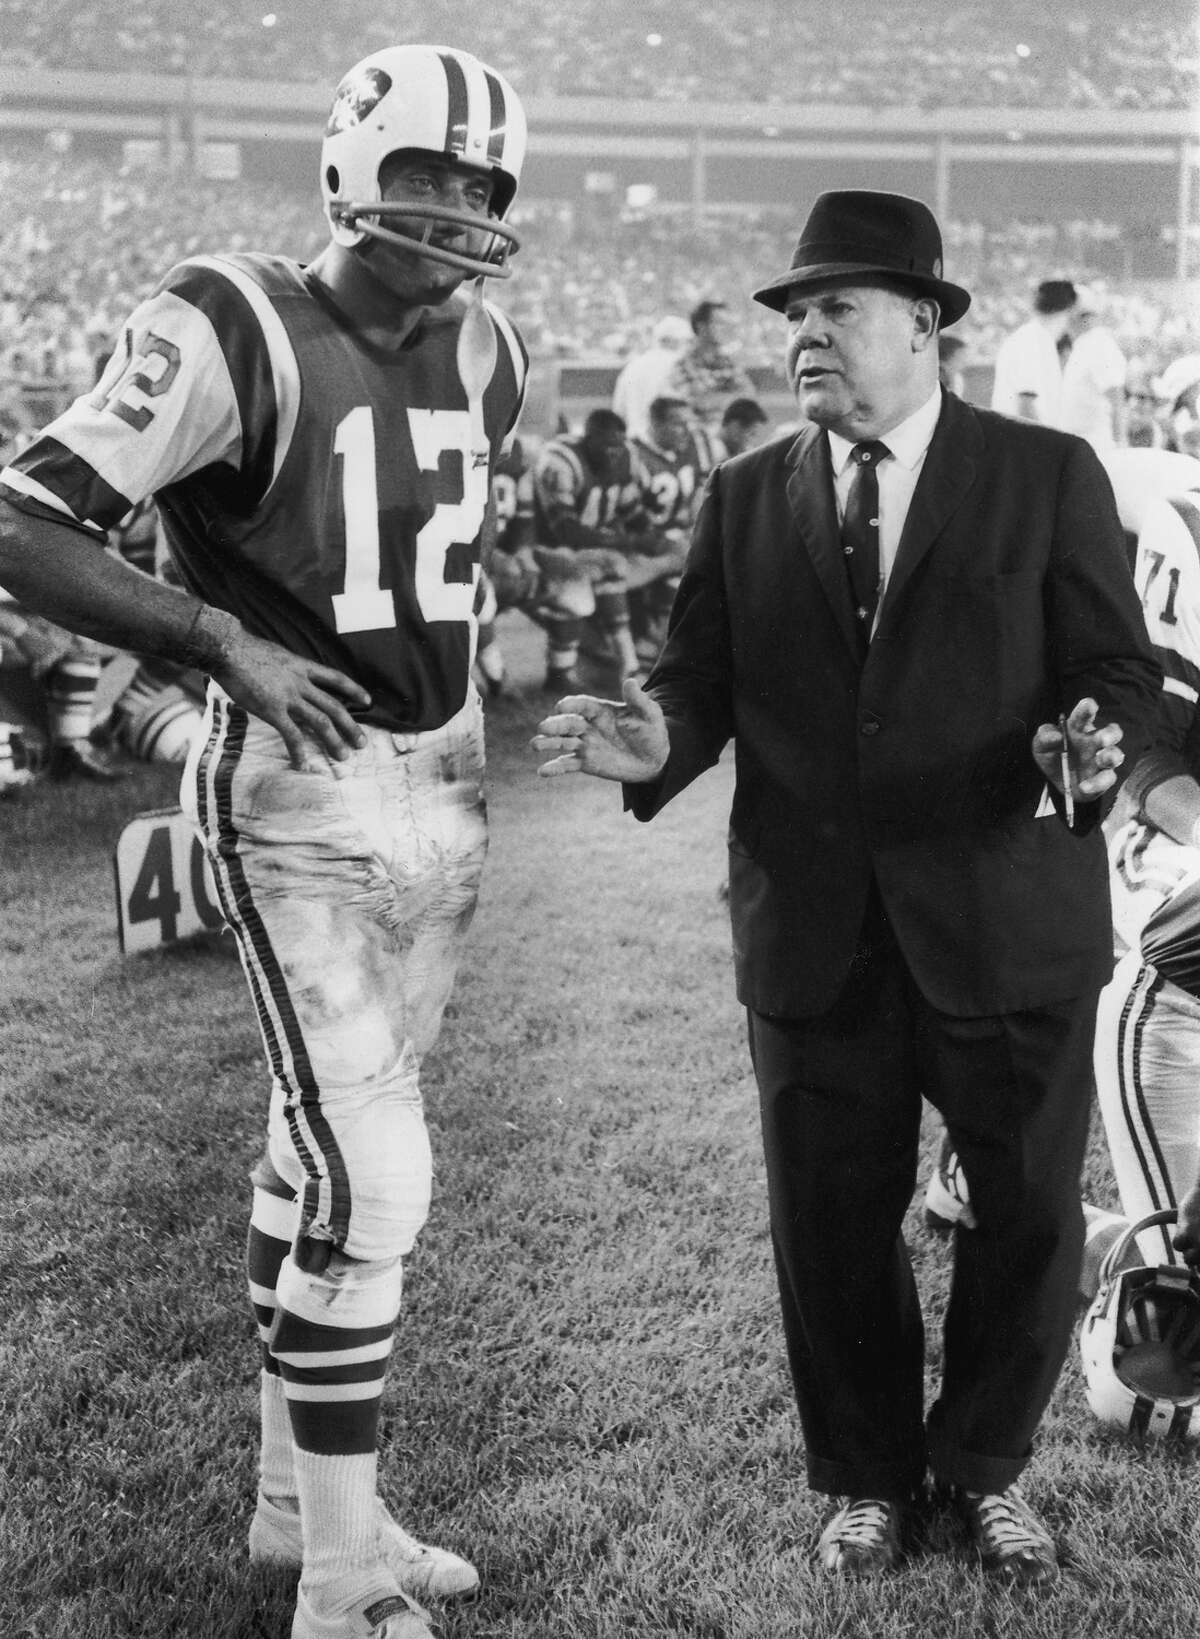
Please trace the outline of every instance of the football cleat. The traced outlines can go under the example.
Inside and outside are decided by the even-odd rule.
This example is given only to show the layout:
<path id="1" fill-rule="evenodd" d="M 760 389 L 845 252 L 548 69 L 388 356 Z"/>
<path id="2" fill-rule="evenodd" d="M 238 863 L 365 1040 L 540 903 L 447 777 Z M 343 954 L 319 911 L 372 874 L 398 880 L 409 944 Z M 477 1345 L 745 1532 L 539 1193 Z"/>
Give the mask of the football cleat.
<path id="1" fill-rule="evenodd" d="M 1200 1273 L 1182 1264 L 1121 1267 L 1134 1237 L 1144 1229 L 1176 1220 L 1174 1208 L 1134 1222 L 1111 1246 L 1101 1267 L 1099 1289 L 1084 1319 L 1079 1341 L 1088 1405 L 1103 1424 L 1137 1435 L 1179 1438 L 1200 1436 Z"/>
<path id="2" fill-rule="evenodd" d="M 927 1185 L 924 1202 L 924 1218 L 926 1226 L 936 1234 L 949 1234 L 955 1227 L 972 1228 L 978 1227 L 970 1204 L 968 1187 L 961 1164 L 948 1134 L 943 1132 L 937 1163 Z"/>
<path id="3" fill-rule="evenodd" d="M 478 277 L 509 278 L 508 255 L 519 246 L 517 235 L 502 222 L 516 193 L 527 144 L 526 118 L 520 101 L 507 79 L 467 52 L 425 45 L 404 45 L 377 50 L 356 64 L 338 85 L 325 131 L 320 164 L 322 197 L 334 241 L 355 248 L 369 236 Z M 484 218 L 438 206 L 384 201 L 379 179 L 380 167 L 389 155 L 404 150 L 422 150 L 492 173 L 492 216 Z M 480 228 L 488 241 L 477 256 L 453 250 L 432 240 L 435 228 Z M 424 235 L 418 240 L 381 224 L 396 220 L 418 222 Z"/>
<path id="4" fill-rule="evenodd" d="M 397 1587 L 381 1567 L 376 1572 L 350 1573 L 306 1590 L 303 1579 L 297 1591 L 297 1601 L 290 1639 L 434 1639 L 425 1611 Z"/>
<path id="5" fill-rule="evenodd" d="M 470 1563 L 447 1550 L 420 1543 L 401 1528 L 392 1517 L 382 1499 L 377 1499 L 378 1523 L 378 1550 L 383 1564 L 405 1594 L 418 1598 L 449 1598 L 474 1591 L 479 1585 L 479 1575 Z M 260 1492 L 249 1532 L 249 1552 L 252 1562 L 301 1568 L 304 1556 L 299 1512 L 279 1505 Z"/>

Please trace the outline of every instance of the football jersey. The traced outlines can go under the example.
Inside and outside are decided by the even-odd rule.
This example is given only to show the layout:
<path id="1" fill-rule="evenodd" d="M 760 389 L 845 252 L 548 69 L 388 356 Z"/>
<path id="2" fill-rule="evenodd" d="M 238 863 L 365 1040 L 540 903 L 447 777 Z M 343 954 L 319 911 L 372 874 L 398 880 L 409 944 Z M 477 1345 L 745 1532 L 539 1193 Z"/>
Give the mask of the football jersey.
<path id="1" fill-rule="evenodd" d="M 642 480 L 627 445 L 615 477 L 599 475 L 589 461 L 583 434 L 557 436 L 544 444 L 535 466 L 535 510 L 539 539 L 550 544 L 558 541 L 556 518 L 562 512 L 570 512 L 586 527 L 594 530 L 637 528 L 645 524 L 646 514 Z"/>
<path id="2" fill-rule="evenodd" d="M 663 449 L 649 440 L 635 439 L 633 443 L 647 493 L 647 505 L 653 525 L 659 530 L 690 530 L 707 474 L 717 462 L 717 455 L 712 437 L 701 427 L 693 427 L 682 450 L 677 454 Z"/>
<path id="3" fill-rule="evenodd" d="M 1140 816 L 1140 807 L 1156 784 L 1182 772 L 1200 777 L 1200 487 L 1146 503 L 1137 549 L 1135 579 L 1148 633 L 1165 674 L 1152 751 L 1122 788 L 1105 825 L 1109 843 L 1113 918 L 1119 953 L 1140 943 L 1146 958 L 1175 966 L 1181 956 L 1200 972 L 1200 924 L 1194 915 L 1195 883 L 1200 874 L 1200 851 L 1173 839 Z M 1174 958 L 1164 958 L 1164 937 L 1174 949 Z"/>
<path id="4" fill-rule="evenodd" d="M 170 549 L 185 585 L 200 598 L 235 615 L 249 631 L 351 676 L 372 695 L 361 719 L 398 732 L 427 731 L 452 718 L 467 698 L 476 629 L 474 606 L 492 463 L 520 410 L 528 361 L 522 341 L 504 314 L 486 304 L 498 339 L 498 365 L 481 401 L 469 404 L 455 361 L 465 301 L 461 296 L 423 314 L 406 346 L 379 350 L 355 332 L 319 282 L 298 264 L 282 257 L 240 254 L 193 258 L 176 266 L 133 314 L 100 382 L 52 423 L 0 476 L 6 495 L 19 506 L 48 510 L 100 535 L 149 495 L 155 496 Z"/>
<path id="5" fill-rule="evenodd" d="M 495 525 L 495 549 L 510 554 L 534 540 L 534 490 L 533 473 L 520 438 L 514 438 L 509 447 L 500 453 L 493 470 L 491 488 Z"/>
<path id="6" fill-rule="evenodd" d="M 1135 580 L 1148 632 L 1164 671 L 1163 695 L 1157 738 L 1174 752 L 1188 755 L 1189 771 L 1200 778 L 1200 760 L 1190 748 L 1200 700 L 1200 487 L 1150 503 L 1145 511 L 1137 549 Z"/>

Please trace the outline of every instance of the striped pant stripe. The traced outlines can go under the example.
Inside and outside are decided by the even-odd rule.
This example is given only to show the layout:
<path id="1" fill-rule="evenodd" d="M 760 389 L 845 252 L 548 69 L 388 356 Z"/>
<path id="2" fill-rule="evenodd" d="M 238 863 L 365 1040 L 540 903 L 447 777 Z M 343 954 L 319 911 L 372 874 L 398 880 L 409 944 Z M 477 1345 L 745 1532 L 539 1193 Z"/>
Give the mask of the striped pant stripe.
<path id="1" fill-rule="evenodd" d="M 285 1091 L 291 1140 L 306 1175 L 302 1220 L 325 1217 L 336 1242 L 344 1237 L 350 1220 L 350 1182 L 338 1145 L 320 1109 L 319 1091 L 287 984 L 245 871 L 233 809 L 233 786 L 243 755 L 248 718 L 242 709 L 218 696 L 211 699 L 212 727 L 197 769 L 197 808 L 223 913 L 237 936 L 271 1074 Z"/>
<path id="2" fill-rule="evenodd" d="M 1142 1073 L 1144 1036 L 1154 1016 L 1163 985 L 1162 977 L 1151 967 L 1141 965 L 1123 1003 L 1117 1034 L 1117 1062 L 1119 1111 L 1125 1145 L 1120 1146 L 1136 1165 L 1140 1187 L 1144 1190 L 1150 1212 L 1177 1205 L 1168 1171 L 1149 1113 Z M 1154 1233 L 1162 1238 L 1164 1260 L 1175 1261 L 1170 1226 L 1163 1226 Z M 1109 1135 L 1110 1153 L 1117 1147 Z M 1129 1180 L 1123 1188 L 1128 1192 Z"/>

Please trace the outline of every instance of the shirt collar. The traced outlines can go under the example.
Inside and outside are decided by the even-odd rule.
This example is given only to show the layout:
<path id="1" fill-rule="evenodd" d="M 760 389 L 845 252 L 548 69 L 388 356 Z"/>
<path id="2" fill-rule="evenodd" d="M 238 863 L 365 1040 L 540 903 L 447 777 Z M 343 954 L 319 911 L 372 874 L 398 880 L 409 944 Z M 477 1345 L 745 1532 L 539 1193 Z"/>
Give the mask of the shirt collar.
<path id="1" fill-rule="evenodd" d="M 924 456 L 932 439 L 941 408 L 942 389 L 939 383 L 925 402 L 907 418 L 880 436 L 898 463 L 911 469 L 916 467 Z M 840 475 L 850 458 L 850 454 L 858 440 L 848 440 L 830 430 L 828 436 L 834 473 Z"/>

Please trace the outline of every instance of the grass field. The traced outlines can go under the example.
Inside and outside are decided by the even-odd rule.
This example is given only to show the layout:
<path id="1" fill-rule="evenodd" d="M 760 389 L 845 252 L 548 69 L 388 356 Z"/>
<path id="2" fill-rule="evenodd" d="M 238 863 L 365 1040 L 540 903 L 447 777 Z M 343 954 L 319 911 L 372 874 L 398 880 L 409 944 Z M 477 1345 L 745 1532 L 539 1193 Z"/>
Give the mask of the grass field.
<path id="1" fill-rule="evenodd" d="M 776 1313 L 755 1105 L 719 899 L 731 771 L 722 764 L 648 828 L 623 816 L 615 789 L 585 780 L 539 781 L 527 744 L 540 704 L 523 686 L 539 674 L 536 638 L 520 623 L 503 628 L 517 687 L 489 711 L 492 860 L 454 1003 L 424 1079 L 437 1168 L 432 1217 L 409 1264 L 404 1314 L 385 1402 L 384 1491 L 413 1529 L 470 1554 L 485 1578 L 479 1597 L 437 1615 L 443 1639 L 850 1639 L 1148 1639 L 1188 1639 L 1200 1631 L 1200 1475 L 1194 1450 L 1137 1449 L 1101 1430 L 1088 1413 L 1072 1351 L 1026 1483 L 1063 1543 L 1065 1577 L 1048 1595 L 1009 1595 L 987 1587 L 948 1521 L 906 1572 L 870 1588 L 824 1581 L 809 1560 L 825 1507 L 808 1493 Z M 293 1603 L 290 1577 L 250 1570 L 244 1544 L 254 1487 L 258 1371 L 241 1267 L 249 1169 L 258 1153 L 265 1080 L 239 966 L 220 937 L 129 959 L 117 951 L 110 853 L 129 816 L 174 801 L 175 772 L 141 767 L 113 790 L 43 789 L 0 808 L 3 993 L 0 1063 L 4 1211 L 0 1252 L 0 1639 L 285 1639 Z M 912 1212 L 911 1239 L 929 1316 L 932 1378 L 949 1255 Z M 1115 1201 L 1101 1143 L 1093 1141 L 1086 1184 L 1094 1200 Z"/>

